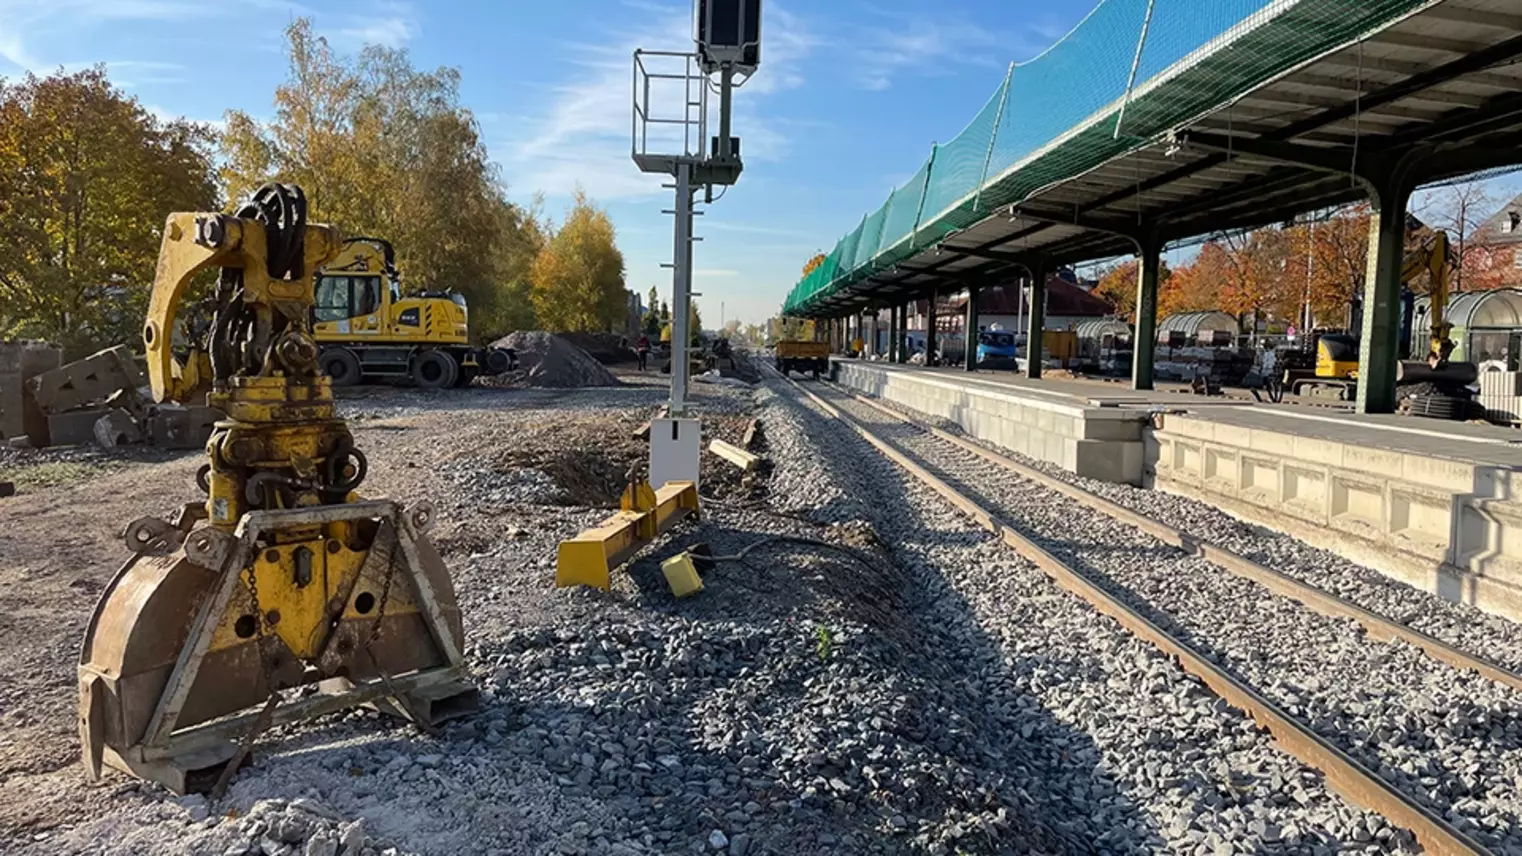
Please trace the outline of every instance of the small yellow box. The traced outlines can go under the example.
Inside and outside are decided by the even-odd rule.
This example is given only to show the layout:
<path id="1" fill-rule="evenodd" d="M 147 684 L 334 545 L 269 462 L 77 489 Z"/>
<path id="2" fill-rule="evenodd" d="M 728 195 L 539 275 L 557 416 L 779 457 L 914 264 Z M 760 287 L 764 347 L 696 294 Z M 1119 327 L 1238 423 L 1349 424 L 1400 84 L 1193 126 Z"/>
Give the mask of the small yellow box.
<path id="1" fill-rule="evenodd" d="M 690 555 L 685 551 L 662 562 L 661 568 L 670 589 L 677 598 L 687 597 L 703 590 L 703 584 Z"/>

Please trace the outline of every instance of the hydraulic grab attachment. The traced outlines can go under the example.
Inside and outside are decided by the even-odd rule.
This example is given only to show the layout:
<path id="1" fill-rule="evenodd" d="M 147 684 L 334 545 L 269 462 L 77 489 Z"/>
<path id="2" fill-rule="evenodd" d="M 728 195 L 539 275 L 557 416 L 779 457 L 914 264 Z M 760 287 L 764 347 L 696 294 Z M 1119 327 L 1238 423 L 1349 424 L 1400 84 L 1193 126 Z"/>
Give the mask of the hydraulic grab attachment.
<path id="1" fill-rule="evenodd" d="M 94 610 L 81 651 L 79 725 L 87 774 L 96 779 L 105 764 L 183 792 L 225 784 L 262 730 L 363 703 L 429 726 L 436 721 L 474 710 L 477 698 L 462 664 L 463 629 L 449 574 L 426 535 L 433 513 L 425 502 L 409 508 L 390 500 L 362 500 L 356 493 L 367 464 L 344 420 L 336 417 L 329 379 L 318 372 L 318 347 L 310 331 L 314 270 L 338 254 L 342 240 L 333 227 L 306 223 L 306 204 L 300 188 L 267 184 L 233 214 L 172 213 L 166 223 L 144 338 L 155 400 L 184 402 L 208 388 L 207 402 L 225 413 L 207 444 L 208 461 L 196 476 L 205 501 L 186 504 L 170 522 L 150 517 L 129 524 L 124 537 L 133 555 L 110 582 Z M 216 317 L 206 338 L 177 356 L 170 346 L 181 299 L 197 272 L 218 269 L 214 290 Z M 317 692 L 281 694 L 310 684 Z"/>

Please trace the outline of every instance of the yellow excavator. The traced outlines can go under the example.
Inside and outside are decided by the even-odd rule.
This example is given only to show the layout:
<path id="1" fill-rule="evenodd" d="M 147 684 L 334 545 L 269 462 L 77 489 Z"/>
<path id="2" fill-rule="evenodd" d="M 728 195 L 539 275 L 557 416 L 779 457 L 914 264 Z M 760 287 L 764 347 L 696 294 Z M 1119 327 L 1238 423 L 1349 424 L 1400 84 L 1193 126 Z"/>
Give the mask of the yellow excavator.
<path id="1" fill-rule="evenodd" d="M 1439 230 L 1433 232 L 1420 247 L 1408 253 L 1404 260 L 1401 281 L 1403 285 L 1427 273 L 1430 283 L 1430 333 L 1426 353 L 1421 360 L 1402 360 L 1397 367 L 1398 383 L 1434 382 L 1463 384 L 1474 381 L 1476 368 L 1468 363 L 1451 363 L 1449 359 L 1455 346 L 1450 337 L 1452 325 L 1445 320 L 1450 288 L 1450 275 L 1454 262 L 1447 233 Z M 1351 400 L 1356 396 L 1360 351 L 1360 334 L 1357 330 L 1345 333 L 1324 333 L 1317 336 L 1314 378 L 1296 378 L 1290 385 L 1295 394 Z"/>
<path id="2" fill-rule="evenodd" d="M 336 228 L 306 222 L 306 199 L 298 187 L 273 184 L 262 187 L 233 213 L 174 213 L 166 221 L 144 336 L 154 400 L 187 403 L 200 396 L 227 416 L 216 424 L 195 480 L 205 498 L 183 505 L 170 520 L 144 516 L 125 527 L 125 543 L 132 555 L 107 585 L 87 626 L 80 656 L 78 722 L 86 772 L 94 780 L 107 765 L 176 791 L 222 790 L 266 729 L 366 703 L 422 726 L 472 711 L 478 703 L 463 660 L 463 626 L 449 574 L 427 535 L 434 516 L 430 505 L 360 497 L 368 462 L 345 421 L 336 415 L 330 380 L 320 372 L 320 348 L 312 333 L 313 273 L 342 252 Z M 188 355 L 171 343 L 186 284 L 204 270 L 217 270 L 214 319 L 205 338 L 192 341 Z"/>
<path id="3" fill-rule="evenodd" d="M 380 238 L 358 236 L 345 239 L 340 252 L 317 273 L 312 320 L 313 333 L 322 350 L 318 361 L 335 386 L 349 386 L 374 377 L 410 378 L 418 387 L 433 388 L 468 385 L 479 373 L 500 374 L 516 366 L 516 356 L 511 349 L 480 349 L 469 345 L 468 310 L 464 296 L 453 292 L 423 292 L 404 294 L 391 243 Z"/>

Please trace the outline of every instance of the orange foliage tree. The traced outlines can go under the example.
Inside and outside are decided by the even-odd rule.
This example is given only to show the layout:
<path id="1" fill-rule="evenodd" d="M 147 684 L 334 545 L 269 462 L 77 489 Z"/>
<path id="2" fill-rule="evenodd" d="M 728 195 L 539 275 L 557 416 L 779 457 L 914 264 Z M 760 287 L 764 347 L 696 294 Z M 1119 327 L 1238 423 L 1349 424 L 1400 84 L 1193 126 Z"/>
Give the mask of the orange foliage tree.
<path id="1" fill-rule="evenodd" d="M 1186 312 L 1213 310 L 1220 307 L 1222 290 L 1232 274 L 1232 264 L 1224 247 L 1213 241 L 1203 245 L 1194 260 L 1175 269 L 1159 293 L 1159 318 Z"/>
<path id="2" fill-rule="evenodd" d="M 802 274 L 805 278 L 825 261 L 826 257 L 823 253 L 817 253 L 807 261 L 802 270 Z"/>
<path id="3" fill-rule="evenodd" d="M 1117 317 L 1134 323 L 1140 262 L 1136 259 L 1119 263 L 1107 270 L 1101 277 L 1094 292 L 1112 306 Z M 1172 274 L 1164 261 L 1159 272 L 1159 302 L 1160 306 L 1168 289 Z M 1163 316 L 1160 308 L 1159 317 Z"/>
<path id="4" fill-rule="evenodd" d="M 1297 304 L 1302 307 L 1308 302 L 1315 317 L 1322 326 L 1337 326 L 1345 323 L 1352 299 L 1363 290 L 1366 277 L 1370 219 L 1370 210 L 1367 204 L 1359 204 L 1336 214 L 1323 221 L 1295 226 L 1287 231 L 1290 240 L 1286 290 L 1299 292 Z"/>

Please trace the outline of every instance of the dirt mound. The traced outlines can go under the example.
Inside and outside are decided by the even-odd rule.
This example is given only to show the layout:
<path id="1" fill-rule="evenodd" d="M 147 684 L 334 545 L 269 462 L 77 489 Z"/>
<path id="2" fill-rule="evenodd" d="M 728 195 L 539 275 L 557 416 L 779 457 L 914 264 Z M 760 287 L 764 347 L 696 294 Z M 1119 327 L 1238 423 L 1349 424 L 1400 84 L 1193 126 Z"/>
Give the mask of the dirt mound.
<path id="1" fill-rule="evenodd" d="M 586 352 L 601 364 L 606 365 L 635 362 L 638 357 L 632 347 L 632 340 L 620 335 L 609 333 L 561 333 L 556 335 Z"/>
<path id="2" fill-rule="evenodd" d="M 620 381 L 585 351 L 559 336 L 541 331 L 519 331 L 493 342 L 493 347 L 513 348 L 517 353 L 520 369 L 501 378 L 508 381 L 516 381 L 532 387 L 565 388 L 603 386 L 618 386 Z"/>

